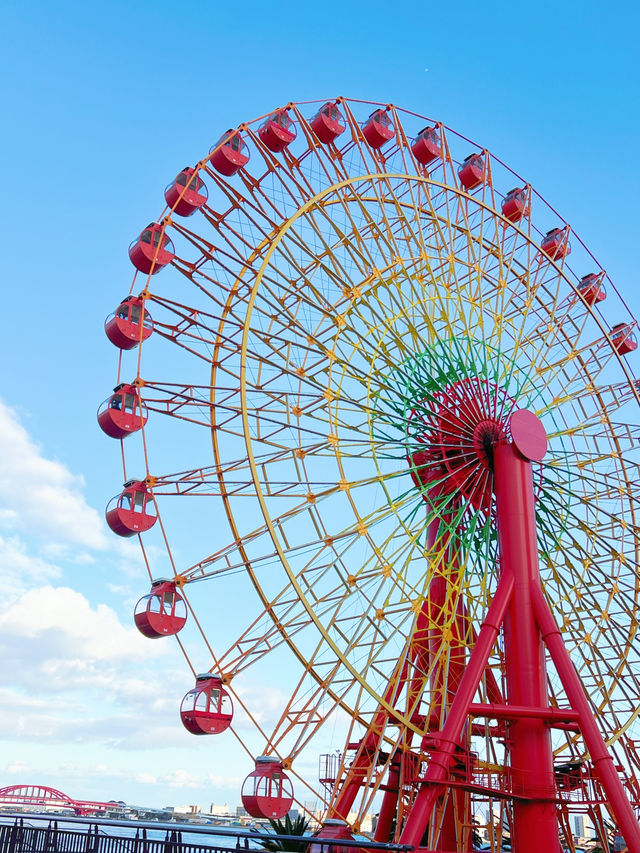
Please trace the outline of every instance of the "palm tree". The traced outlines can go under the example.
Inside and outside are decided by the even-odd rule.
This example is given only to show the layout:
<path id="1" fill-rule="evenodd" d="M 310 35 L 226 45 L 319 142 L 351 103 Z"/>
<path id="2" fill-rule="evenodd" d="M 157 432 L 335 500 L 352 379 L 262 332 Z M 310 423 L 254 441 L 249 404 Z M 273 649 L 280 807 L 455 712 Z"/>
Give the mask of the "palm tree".
<path id="1" fill-rule="evenodd" d="M 304 836 L 308 829 L 309 823 L 304 816 L 298 816 L 293 821 L 288 813 L 283 820 L 277 819 L 278 820 L 270 819 L 269 822 L 276 836 Z M 287 851 L 290 853 L 306 853 L 309 846 L 309 842 L 298 842 L 290 839 L 275 837 L 269 837 L 260 841 L 261 846 L 266 850 L 275 853 L 280 853 L 280 851 Z"/>

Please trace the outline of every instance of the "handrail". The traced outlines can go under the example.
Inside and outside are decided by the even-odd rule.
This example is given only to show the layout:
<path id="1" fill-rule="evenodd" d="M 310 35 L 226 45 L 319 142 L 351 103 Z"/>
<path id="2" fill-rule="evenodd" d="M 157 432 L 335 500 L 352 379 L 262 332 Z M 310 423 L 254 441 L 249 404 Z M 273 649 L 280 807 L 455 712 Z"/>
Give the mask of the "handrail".
<path id="1" fill-rule="evenodd" d="M 146 829 L 185 833 L 193 833 L 259 841 L 276 839 L 310 844 L 323 848 L 336 847 L 378 851 L 389 851 L 389 853 L 405 853 L 414 849 L 411 845 L 375 842 L 362 838 L 350 840 L 346 839 L 325 838 L 314 835 L 292 835 L 276 834 L 269 830 L 263 832 L 238 828 L 233 829 L 216 825 L 169 822 L 69 816 L 64 815 L 0 812 L 0 825 L 15 825 L 20 820 L 55 822 L 76 824 L 99 828 L 106 827 L 125 827 L 131 829 Z"/>

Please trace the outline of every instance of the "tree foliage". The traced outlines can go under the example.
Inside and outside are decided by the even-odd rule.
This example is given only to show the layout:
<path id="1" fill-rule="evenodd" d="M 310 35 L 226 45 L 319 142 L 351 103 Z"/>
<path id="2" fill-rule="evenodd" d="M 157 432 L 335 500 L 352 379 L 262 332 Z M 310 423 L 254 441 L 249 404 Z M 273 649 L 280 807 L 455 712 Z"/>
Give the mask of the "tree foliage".
<path id="1" fill-rule="evenodd" d="M 309 846 L 309 842 L 298 842 L 291 839 L 275 837 L 276 836 L 304 836 L 308 829 L 309 823 L 304 816 L 299 816 L 292 820 L 288 813 L 283 820 L 279 819 L 270 819 L 270 824 L 275 834 L 275 836 L 271 836 L 260 841 L 261 846 L 266 850 L 275 853 L 282 851 L 286 851 L 289 853 L 306 853 Z"/>

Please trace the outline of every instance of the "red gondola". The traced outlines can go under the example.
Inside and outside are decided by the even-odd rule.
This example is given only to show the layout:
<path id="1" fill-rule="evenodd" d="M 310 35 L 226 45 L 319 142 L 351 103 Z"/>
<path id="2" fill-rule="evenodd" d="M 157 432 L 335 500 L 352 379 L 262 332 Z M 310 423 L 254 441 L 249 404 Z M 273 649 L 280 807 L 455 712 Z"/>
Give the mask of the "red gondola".
<path id="1" fill-rule="evenodd" d="M 528 192 L 526 187 L 521 188 L 517 187 L 508 192 L 502 201 L 501 210 L 503 216 L 512 222 L 517 222 L 525 216 L 528 216 L 529 210 L 527 203 L 528 199 Z"/>
<path id="2" fill-rule="evenodd" d="M 153 328 L 152 318 L 145 308 L 143 299 L 139 297 L 128 296 L 121 303 L 116 310 L 105 319 L 105 332 L 110 341 L 120 349 L 129 350 L 133 348 L 152 334 Z"/>
<path id="3" fill-rule="evenodd" d="M 346 123 L 344 117 L 334 102 L 328 102 L 323 105 L 312 119 L 310 123 L 312 129 L 320 141 L 327 144 L 332 142 L 341 134 L 346 130 Z"/>
<path id="4" fill-rule="evenodd" d="M 123 383 L 114 388 L 114 393 L 102 403 L 98 411 L 97 419 L 100 427 L 110 437 L 121 439 L 140 429 L 146 424 L 148 417 L 147 409 L 141 401 L 138 389 L 132 385 Z"/>
<path id="5" fill-rule="evenodd" d="M 158 579 L 153 581 L 150 593 L 139 600 L 136 605 L 134 613 L 134 620 L 137 628 L 144 636 L 155 639 L 164 636 L 177 634 L 185 624 L 187 617 L 186 605 L 183 597 L 177 592 L 175 583 L 166 579 Z"/>
<path id="6" fill-rule="evenodd" d="M 164 195 L 168 206 L 178 215 L 185 217 L 191 216 L 205 204 L 208 198 L 208 191 L 206 185 L 193 168 L 185 167 L 165 189 Z"/>
<path id="7" fill-rule="evenodd" d="M 249 162 L 250 156 L 249 149 L 240 132 L 229 128 L 210 150 L 210 162 L 215 169 L 222 174 L 229 177 L 235 174 Z"/>
<path id="8" fill-rule="evenodd" d="M 342 841 L 342 840 L 353 841 L 354 837 L 349 826 L 344 820 L 336 819 L 326 819 L 322 825 L 313 835 L 318 839 Z M 353 847 L 312 843 L 309 848 L 308 853 L 327 853 L 328 850 L 332 853 L 355 853 Z"/>
<path id="9" fill-rule="evenodd" d="M 255 770 L 247 776 L 242 786 L 241 797 L 243 806 L 250 816 L 257 818 L 276 819 L 284 817 L 291 808 L 293 801 L 293 786 L 288 776 L 284 771 L 280 760 L 272 756 L 261 756 L 256 759 Z"/>
<path id="10" fill-rule="evenodd" d="M 554 228 L 547 232 L 543 238 L 541 244 L 541 249 L 547 256 L 553 260 L 565 257 L 571 253 L 571 246 L 569 242 L 569 226 L 562 228 Z"/>
<path id="11" fill-rule="evenodd" d="M 411 147 L 412 152 L 420 164 L 427 165 L 434 160 L 443 156 L 440 137 L 436 127 L 425 127 L 417 135 Z"/>
<path id="12" fill-rule="evenodd" d="M 633 331 L 633 323 L 620 323 L 612 327 L 610 333 L 612 343 L 618 354 L 623 355 L 636 350 L 638 345 L 636 337 Z"/>
<path id="13" fill-rule="evenodd" d="M 195 688 L 188 692 L 182 700 L 180 712 L 182 723 L 188 731 L 196 735 L 217 734 L 226 730 L 231 723 L 233 716 L 233 706 L 230 696 L 222 686 L 222 680 L 220 676 L 209 673 L 197 675 Z"/>
<path id="14" fill-rule="evenodd" d="M 378 149 L 393 138 L 395 134 L 395 129 L 390 116 L 386 110 L 382 109 L 378 109 L 373 112 L 362 127 L 362 131 L 366 140 L 372 148 Z"/>
<path id="15" fill-rule="evenodd" d="M 296 138 L 297 132 L 294 122 L 290 118 L 286 109 L 280 109 L 271 114 L 259 129 L 258 133 L 259 137 L 269 150 L 275 153 L 281 152 L 285 148 Z"/>
<path id="16" fill-rule="evenodd" d="M 132 480 L 125 483 L 124 490 L 118 495 L 111 499 L 106 509 L 106 521 L 111 530 L 120 536 L 129 537 L 149 530 L 157 521 L 154 503 L 152 497 L 143 481 Z"/>
<path id="17" fill-rule="evenodd" d="M 473 153 L 464 159 L 463 163 L 458 167 L 458 177 L 463 187 L 467 190 L 474 189 L 486 181 L 484 155 L 480 153 Z"/>
<path id="18" fill-rule="evenodd" d="M 175 256 L 173 245 L 162 224 L 158 223 L 151 223 L 143 231 L 136 240 L 132 242 L 129 248 L 129 257 L 134 266 L 141 272 L 155 274 L 171 262 Z"/>
<path id="19" fill-rule="evenodd" d="M 606 289 L 604 285 L 604 278 L 605 274 L 604 271 L 599 273 L 593 273 L 583 276 L 577 286 L 577 289 L 584 301 L 590 306 L 598 303 L 606 299 Z"/>

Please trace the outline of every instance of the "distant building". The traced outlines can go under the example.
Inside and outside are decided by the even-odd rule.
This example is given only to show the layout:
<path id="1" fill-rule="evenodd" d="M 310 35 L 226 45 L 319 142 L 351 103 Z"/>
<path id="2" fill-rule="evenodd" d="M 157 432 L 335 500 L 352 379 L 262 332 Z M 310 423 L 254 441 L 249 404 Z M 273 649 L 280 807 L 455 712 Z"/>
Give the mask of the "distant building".
<path id="1" fill-rule="evenodd" d="M 199 814 L 202 808 L 198 805 L 185 805 L 183 806 L 173 806 L 173 815 L 192 815 Z"/>
<path id="2" fill-rule="evenodd" d="M 127 812 L 131 812 L 132 816 L 135 815 L 140 820 L 153 820 L 163 822 L 169 821 L 174 815 L 174 811 L 173 807 L 165 807 L 164 809 L 160 809 L 147 807 L 133 807 L 132 809 L 128 809 Z M 122 817 L 122 814 L 116 814 L 115 817 Z M 109 816 L 111 816 L 111 812 L 109 812 Z"/>
<path id="3" fill-rule="evenodd" d="M 220 804 L 211 803 L 208 814 L 215 816 L 230 816 L 231 814 L 230 808 L 228 803 Z"/>

